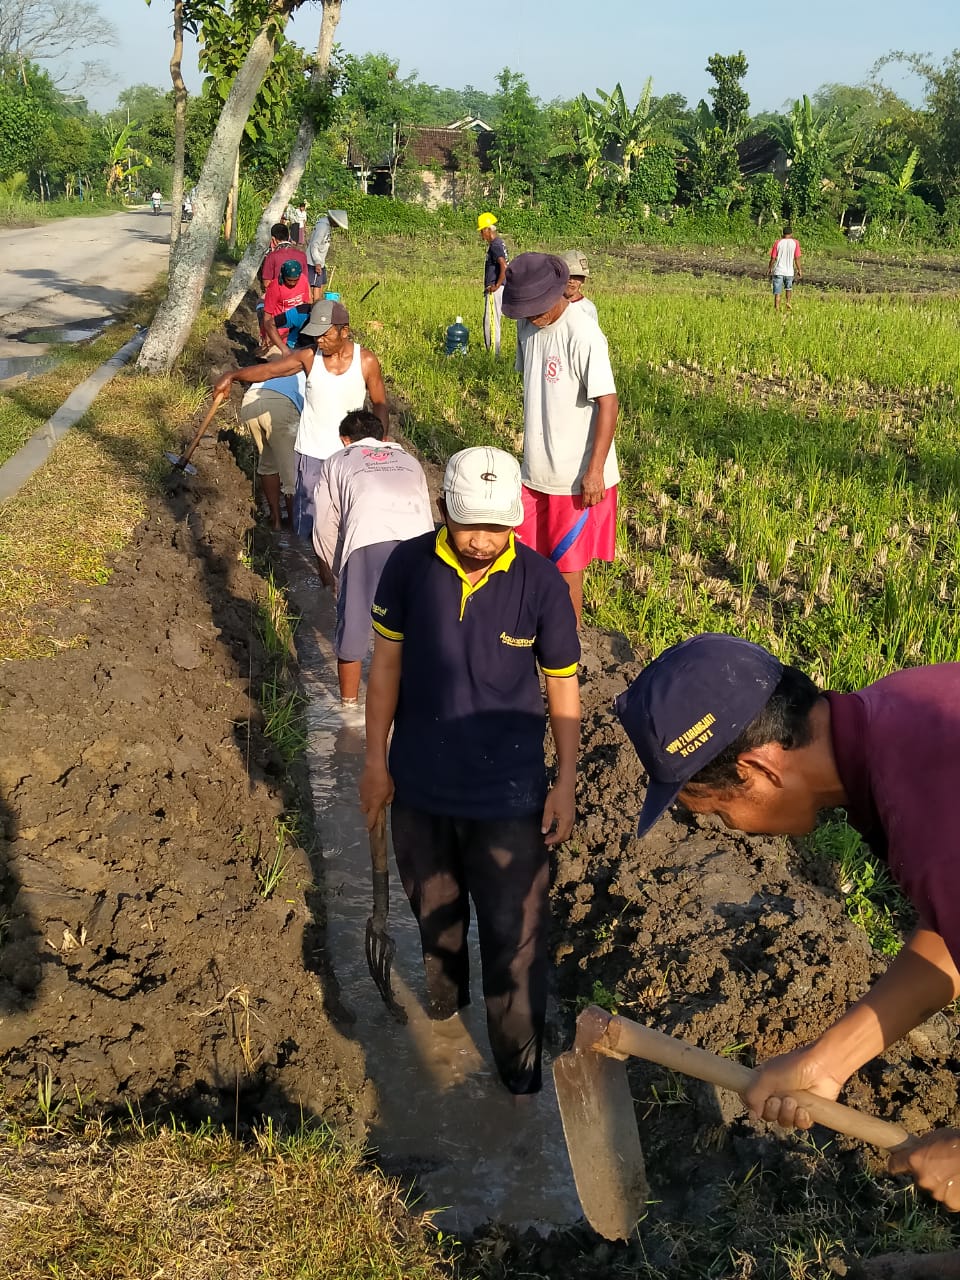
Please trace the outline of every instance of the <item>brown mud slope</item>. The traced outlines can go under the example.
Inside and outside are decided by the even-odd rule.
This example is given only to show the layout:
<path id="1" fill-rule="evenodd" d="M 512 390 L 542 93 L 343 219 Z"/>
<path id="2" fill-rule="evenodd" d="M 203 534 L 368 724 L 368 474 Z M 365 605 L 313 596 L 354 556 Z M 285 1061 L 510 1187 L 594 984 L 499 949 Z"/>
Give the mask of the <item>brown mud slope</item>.
<path id="1" fill-rule="evenodd" d="M 845 913 L 829 867 L 785 842 L 730 833 L 712 820 L 667 817 L 641 842 L 633 836 L 643 790 L 643 771 L 612 712 L 611 702 L 640 669 L 624 638 L 591 632 L 584 643 L 584 724 L 577 829 L 559 858 L 554 889 L 555 952 L 559 990 L 571 1027 L 577 999 L 613 997 L 623 1014 L 749 1063 L 811 1039 L 867 986 L 883 965 Z M 832 1274 L 825 1258 L 823 1270 L 789 1272 L 775 1248 L 817 1230 L 829 1236 L 838 1273 L 852 1253 L 875 1251 L 886 1227 L 903 1218 L 910 1201 L 884 1173 L 881 1154 L 816 1128 L 809 1137 L 785 1135 L 748 1119 L 738 1098 L 638 1061 L 629 1068 L 654 1204 L 640 1231 L 642 1245 L 587 1247 L 573 1264 L 569 1247 L 514 1241 L 509 1256 L 518 1274 L 547 1276 L 762 1277 Z M 960 1064 L 954 1019 L 939 1014 L 851 1083 L 844 1100 L 918 1131 L 959 1121 L 957 1080 Z"/>
<path id="2" fill-rule="evenodd" d="M 235 1109 L 313 1114 L 348 1123 L 361 1105 L 364 1077 L 357 1055 L 325 1018 L 322 937 L 314 912 L 320 900 L 307 855 L 297 847 L 280 889 L 265 900 L 257 878 L 277 849 L 275 823 L 297 800 L 280 757 L 265 736 L 256 697 L 267 666 L 254 623 L 254 602 L 265 584 L 240 558 L 254 524 L 250 487 L 225 443 L 215 442 L 198 452 L 199 476 L 177 482 L 155 500 L 108 582 L 87 599 L 66 602 L 60 623 L 64 637 L 83 631 L 88 643 L 52 659 L 0 666 L 0 1052 L 5 1090 L 36 1098 L 35 1076 L 50 1080 L 53 1102 L 82 1098 L 102 1105 L 173 1106 L 189 1114 L 234 1119 Z"/>

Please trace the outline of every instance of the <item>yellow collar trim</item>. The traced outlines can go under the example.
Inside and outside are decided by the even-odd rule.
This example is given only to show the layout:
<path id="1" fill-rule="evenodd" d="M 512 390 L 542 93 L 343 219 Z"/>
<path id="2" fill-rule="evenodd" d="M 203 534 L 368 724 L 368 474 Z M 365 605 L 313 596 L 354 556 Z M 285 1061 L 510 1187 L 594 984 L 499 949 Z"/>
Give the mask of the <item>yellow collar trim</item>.
<path id="1" fill-rule="evenodd" d="M 459 621 L 463 620 L 466 603 L 470 596 L 483 587 L 494 572 L 507 572 L 516 558 L 513 531 L 509 536 L 508 545 L 483 576 L 475 584 L 471 583 L 450 545 L 445 524 L 437 533 L 435 544 L 435 553 L 442 561 L 454 570 L 461 582 L 461 599 Z"/>

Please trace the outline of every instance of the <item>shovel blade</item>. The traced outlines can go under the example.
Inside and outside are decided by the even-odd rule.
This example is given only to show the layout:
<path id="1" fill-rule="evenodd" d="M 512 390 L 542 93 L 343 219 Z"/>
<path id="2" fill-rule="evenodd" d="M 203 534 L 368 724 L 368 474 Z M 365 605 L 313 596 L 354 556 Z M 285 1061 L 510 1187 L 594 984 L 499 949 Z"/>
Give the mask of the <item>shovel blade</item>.
<path id="1" fill-rule="evenodd" d="M 553 1063 L 553 1073 L 566 1144 L 580 1203 L 591 1227 L 608 1240 L 628 1240 L 644 1211 L 649 1192 L 634 1107 L 624 1062 L 592 1051 L 572 1050 L 560 1055 Z"/>
<path id="2" fill-rule="evenodd" d="M 170 451 L 165 451 L 165 458 L 173 465 L 174 469 L 179 470 L 188 475 L 197 475 L 197 469 L 190 462 L 183 462 L 182 455 L 177 454 Z"/>

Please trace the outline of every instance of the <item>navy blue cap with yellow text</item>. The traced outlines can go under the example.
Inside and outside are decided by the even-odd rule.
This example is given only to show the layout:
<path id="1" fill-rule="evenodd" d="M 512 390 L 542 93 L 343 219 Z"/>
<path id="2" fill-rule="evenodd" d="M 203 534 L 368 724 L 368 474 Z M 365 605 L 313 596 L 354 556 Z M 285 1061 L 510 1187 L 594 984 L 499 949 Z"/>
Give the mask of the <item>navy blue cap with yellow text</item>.
<path id="1" fill-rule="evenodd" d="M 762 647 L 731 635 L 704 633 L 667 649 L 643 671 L 615 701 L 614 707 L 648 775 L 648 785 L 636 835 L 643 836 L 675 800 L 685 785 L 737 738 L 767 704 L 784 671 L 779 660 Z"/>

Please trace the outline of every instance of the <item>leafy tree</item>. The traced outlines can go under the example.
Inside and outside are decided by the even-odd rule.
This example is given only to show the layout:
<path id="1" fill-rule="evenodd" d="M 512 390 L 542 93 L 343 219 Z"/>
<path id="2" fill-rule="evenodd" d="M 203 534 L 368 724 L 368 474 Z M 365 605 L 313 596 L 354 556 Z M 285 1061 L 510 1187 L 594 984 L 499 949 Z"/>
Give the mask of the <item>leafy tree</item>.
<path id="1" fill-rule="evenodd" d="M 716 127 L 735 143 L 742 138 L 749 119 L 749 98 L 741 83 L 748 70 L 748 64 L 744 52 L 725 56 L 718 53 L 709 57 L 706 69 L 715 81 L 715 87 L 709 91 L 713 104 L 713 114 Z"/>
<path id="2" fill-rule="evenodd" d="M 690 124 L 680 131 L 685 153 L 680 164 L 680 189 L 690 202 L 706 209 L 721 209 L 726 213 L 742 189 L 738 158 L 735 145 L 730 135 L 721 127 L 705 102 L 701 100 Z"/>
<path id="3" fill-rule="evenodd" d="M 837 131 L 837 118 L 834 112 L 822 116 L 815 112 L 810 98 L 806 95 L 796 101 L 779 129 L 779 137 L 791 161 L 787 182 L 786 196 L 792 216 L 807 217 L 819 212 L 825 201 L 824 181 L 830 157 L 831 142 Z"/>
<path id="4" fill-rule="evenodd" d="M 526 77 L 505 67 L 496 78 L 498 89 L 498 114 L 495 141 L 491 153 L 497 166 L 500 190 L 499 199 L 502 204 L 508 189 L 532 191 L 547 154 L 548 142 L 545 118 L 538 100 L 531 95 Z"/>
<path id="5" fill-rule="evenodd" d="M 253 39 L 224 104 L 197 184 L 194 218 L 187 232 L 180 237 L 171 255 L 167 295 L 157 312 L 137 365 L 151 372 L 168 372 L 182 350 L 200 308 L 203 290 L 215 254 L 219 229 L 235 159 L 249 114 L 289 17 L 305 0 L 265 0 Z"/>
<path id="6" fill-rule="evenodd" d="M 17 64 L 49 62 L 68 67 L 75 50 L 114 44 L 116 39 L 114 28 L 103 16 L 97 5 L 86 0 L 2 0 L 0 7 L 0 55 L 11 57 Z M 55 82 L 62 88 L 68 89 L 106 77 L 109 73 L 104 64 L 96 61 L 84 61 L 80 74 L 65 69 Z"/>
<path id="7" fill-rule="evenodd" d="M 921 55 L 895 51 L 885 56 L 877 65 L 876 71 L 891 63 L 902 63 L 925 81 L 925 110 L 904 118 L 901 122 L 912 143 L 919 148 L 923 171 L 943 204 L 960 194 L 960 49 L 954 51 L 938 65 Z"/>

